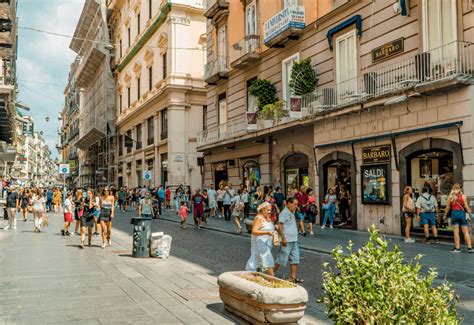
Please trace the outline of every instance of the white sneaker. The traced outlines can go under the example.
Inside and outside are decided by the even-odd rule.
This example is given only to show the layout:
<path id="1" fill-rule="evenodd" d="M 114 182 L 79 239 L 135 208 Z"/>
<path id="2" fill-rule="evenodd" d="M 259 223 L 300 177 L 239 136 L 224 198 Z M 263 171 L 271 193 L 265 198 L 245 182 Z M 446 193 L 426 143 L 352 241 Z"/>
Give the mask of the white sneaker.
<path id="1" fill-rule="evenodd" d="M 75 234 L 74 230 L 73 232 L 70 233 L 70 236 L 74 236 Z"/>
<path id="2" fill-rule="evenodd" d="M 10 225 L 6 225 L 8 226 L 4 227 L 4 230 L 6 230 L 10 229 Z"/>
<path id="3" fill-rule="evenodd" d="M 325 229 L 326 226 L 324 224 L 322 227 L 321 225 L 321 229 Z"/>
<path id="4" fill-rule="evenodd" d="M 312 231 L 311 230 L 310 235 L 314 235 L 314 232 Z"/>
<path id="5" fill-rule="evenodd" d="M 13 227 L 13 230 L 16 230 L 17 228 L 15 224 Z"/>
<path id="6" fill-rule="evenodd" d="M 414 239 L 410 238 L 404 238 L 404 242 L 407 243 L 415 243 L 416 241 Z"/>
<path id="7" fill-rule="evenodd" d="M 334 228 L 333 225 L 330 225 L 330 228 L 333 229 Z"/>

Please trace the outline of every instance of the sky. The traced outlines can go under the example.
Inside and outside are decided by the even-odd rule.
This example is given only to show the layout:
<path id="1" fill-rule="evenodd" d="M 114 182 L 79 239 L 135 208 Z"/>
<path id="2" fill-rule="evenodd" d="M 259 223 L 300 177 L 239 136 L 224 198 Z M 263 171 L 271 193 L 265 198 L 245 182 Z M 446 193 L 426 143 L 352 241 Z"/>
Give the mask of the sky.
<path id="1" fill-rule="evenodd" d="M 67 83 L 69 68 L 76 55 L 73 51 L 69 49 L 70 39 L 24 29 L 20 27 L 29 27 L 73 36 L 85 0 L 18 0 L 17 13 L 19 30 L 18 31 L 18 39 L 17 77 L 20 91 L 19 100 L 31 108 L 30 112 L 21 112 L 32 115 L 35 122 L 35 130 L 43 132 L 43 136 L 54 157 L 58 157 L 58 152 L 55 147 L 58 142 L 58 115 L 64 105 L 64 90 Z M 46 117 L 50 118 L 48 123 Z"/>

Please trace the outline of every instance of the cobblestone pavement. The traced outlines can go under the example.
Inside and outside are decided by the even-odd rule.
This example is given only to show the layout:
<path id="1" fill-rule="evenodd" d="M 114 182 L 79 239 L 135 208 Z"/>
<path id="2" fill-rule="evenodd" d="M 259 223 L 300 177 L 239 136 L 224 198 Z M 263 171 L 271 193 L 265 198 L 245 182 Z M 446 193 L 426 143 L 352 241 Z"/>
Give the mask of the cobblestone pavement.
<path id="1" fill-rule="evenodd" d="M 392 243 L 400 246 L 408 260 L 419 254 L 423 254 L 422 263 L 426 270 L 431 267 L 438 268 L 438 284 L 446 279 L 452 282 L 461 299 L 458 309 L 464 317 L 464 324 L 474 324 L 474 254 L 469 254 L 464 251 L 460 254 L 454 254 L 449 252 L 452 246 L 452 242 L 445 242 L 427 245 L 420 242 L 409 244 L 403 242 L 403 238 L 399 236 L 386 236 Z M 310 312 L 321 319 L 324 308 L 318 304 L 314 304 L 314 300 L 320 296 L 322 287 L 320 266 L 321 260 L 330 261 L 330 254 L 333 248 L 339 245 L 346 246 L 348 240 L 352 240 L 355 248 L 362 246 L 368 240 L 368 233 L 363 231 L 356 231 L 340 229 L 327 229 L 322 230 L 317 226 L 314 236 L 299 237 L 303 256 L 300 275 L 306 279 L 312 279 L 304 285 L 310 294 Z M 227 238 L 238 237 L 246 238 L 247 243 L 243 249 L 248 255 L 249 243 L 249 235 L 245 233 L 241 235 L 236 234 L 234 222 L 226 222 L 222 219 L 214 218 L 208 220 L 208 224 L 202 227 L 211 232 L 208 236 L 218 236 L 211 233 L 227 233 Z M 174 212 L 168 210 L 154 226 L 162 224 L 164 228 L 166 222 L 177 223 L 178 219 Z M 245 258 L 234 266 L 245 267 Z M 227 245 L 223 244 L 222 250 L 227 250 Z M 191 216 L 188 220 L 190 226 L 192 222 Z M 125 214 L 131 215 L 132 211 Z"/>

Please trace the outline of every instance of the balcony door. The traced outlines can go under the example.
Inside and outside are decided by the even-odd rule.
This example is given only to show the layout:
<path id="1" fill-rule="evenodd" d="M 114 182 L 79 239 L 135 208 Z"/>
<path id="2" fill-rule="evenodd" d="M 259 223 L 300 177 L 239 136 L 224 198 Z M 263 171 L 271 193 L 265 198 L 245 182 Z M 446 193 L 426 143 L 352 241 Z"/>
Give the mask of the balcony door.
<path id="1" fill-rule="evenodd" d="M 255 0 L 248 4 L 245 9 L 245 18 L 246 22 L 245 27 L 245 36 L 246 34 L 245 43 L 245 47 L 246 53 L 251 53 L 255 51 L 258 46 L 258 36 L 257 13 L 257 5 Z"/>
<path id="2" fill-rule="evenodd" d="M 218 29 L 217 34 L 217 68 L 219 72 L 222 71 L 226 71 L 227 69 L 227 29 L 225 24 Z"/>
<path id="3" fill-rule="evenodd" d="M 457 40 L 456 13 L 456 0 L 423 0 L 423 17 L 424 49 L 427 53 L 423 56 L 432 79 L 438 79 L 450 74 L 456 67 L 456 61 L 458 49 L 456 41 Z"/>
<path id="4" fill-rule="evenodd" d="M 337 91 L 339 99 L 342 100 L 347 97 L 349 97 L 357 93 L 357 55 L 356 32 L 357 31 L 353 30 L 336 38 L 336 75 Z"/>

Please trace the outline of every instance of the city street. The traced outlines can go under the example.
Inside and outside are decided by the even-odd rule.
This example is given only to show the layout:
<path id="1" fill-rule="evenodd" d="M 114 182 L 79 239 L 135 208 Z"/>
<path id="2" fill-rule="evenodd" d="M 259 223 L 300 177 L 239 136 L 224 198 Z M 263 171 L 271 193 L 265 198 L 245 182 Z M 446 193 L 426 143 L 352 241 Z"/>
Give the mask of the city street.
<path id="1" fill-rule="evenodd" d="M 49 215 L 50 225 L 40 234 L 34 234 L 31 218 L 27 223 L 19 222 L 17 231 L 5 230 L 0 231 L 0 275 L 0 324 L 56 324 L 76 322 L 83 324 L 118 324 L 135 323 L 150 324 L 158 322 L 164 324 L 243 323 L 239 319 L 225 312 L 219 298 L 216 283 L 217 276 L 223 272 L 243 269 L 249 254 L 250 241 L 247 235 L 241 236 L 225 231 L 226 224 L 221 219 L 213 220 L 201 230 L 194 229 L 191 225 L 185 230 L 180 229 L 173 213 L 167 212 L 164 218 L 152 222 L 152 231 L 163 231 L 173 237 L 171 256 L 168 260 L 150 259 L 132 259 L 131 254 L 131 230 L 130 219 L 135 213 L 117 213 L 112 234 L 113 247 L 100 249 L 101 237 L 93 237 L 93 247 L 79 250 L 79 236 L 63 237 L 58 234 L 62 223 L 62 216 L 55 214 Z M 304 238 L 299 276 L 305 280 L 304 286 L 309 292 L 309 302 L 306 314 L 300 324 L 317 324 L 330 323 L 325 317 L 323 305 L 315 302 L 322 293 L 321 266 L 323 261 L 330 261 L 330 255 L 312 251 L 312 239 Z M 465 265 L 473 265 L 469 255 L 447 253 L 439 260 L 441 270 L 452 269 L 447 273 L 440 272 L 440 279 L 446 276 L 454 281 L 456 290 L 461 297 L 460 312 L 464 315 L 466 325 L 474 320 L 474 298 L 473 279 L 457 267 L 463 259 Z M 415 250 L 428 247 L 436 252 L 435 246 L 416 244 L 411 246 Z M 333 230 L 331 237 L 336 237 L 341 230 Z M 326 235 L 318 231 L 315 240 Z M 354 236 L 363 238 L 363 233 L 353 232 Z M 278 276 L 285 277 L 289 274 L 285 270 Z M 334 244 L 337 240 L 328 239 L 324 241 Z M 441 244 L 440 250 L 449 246 Z"/>

